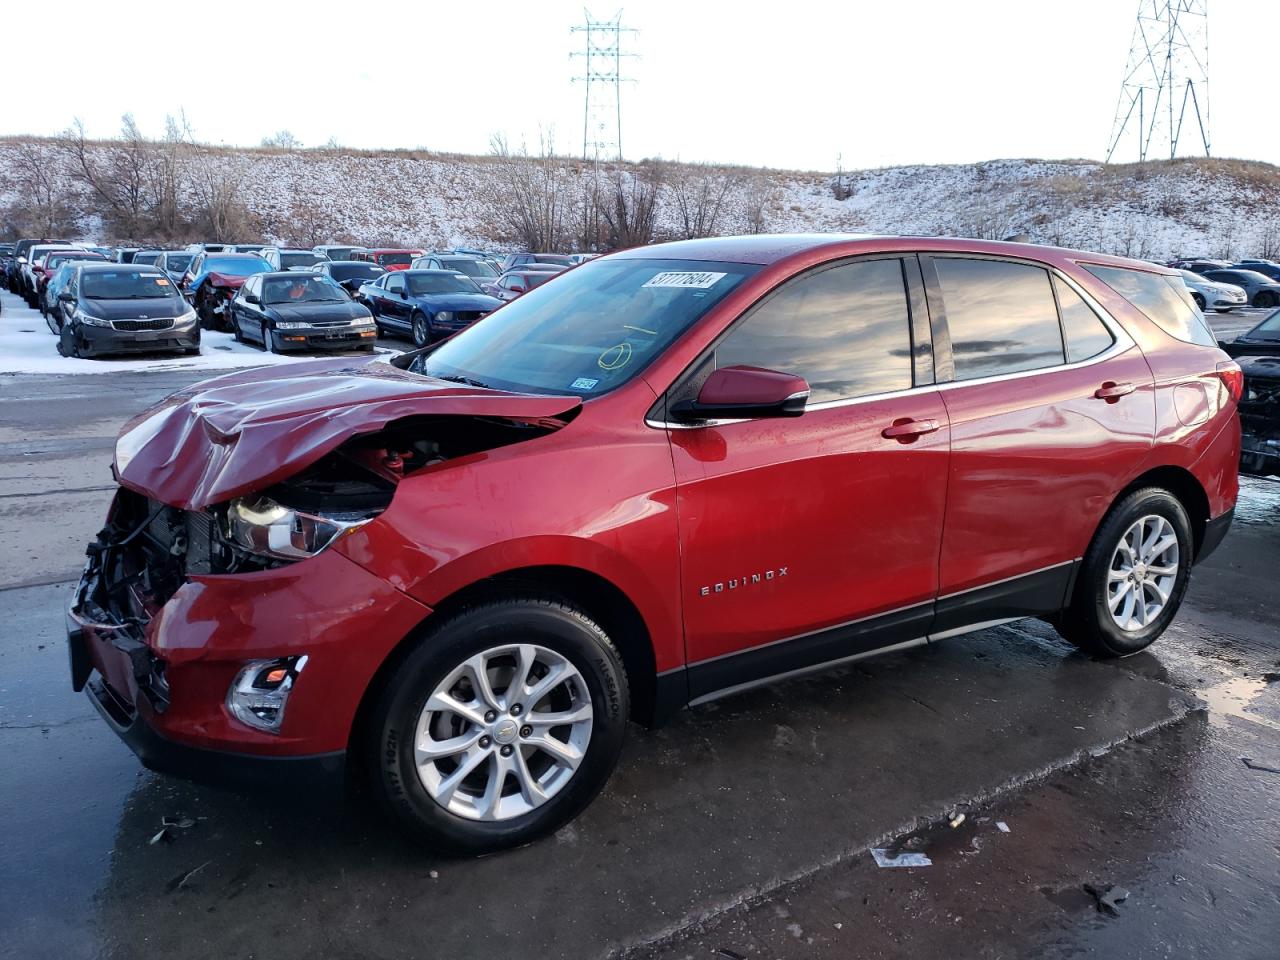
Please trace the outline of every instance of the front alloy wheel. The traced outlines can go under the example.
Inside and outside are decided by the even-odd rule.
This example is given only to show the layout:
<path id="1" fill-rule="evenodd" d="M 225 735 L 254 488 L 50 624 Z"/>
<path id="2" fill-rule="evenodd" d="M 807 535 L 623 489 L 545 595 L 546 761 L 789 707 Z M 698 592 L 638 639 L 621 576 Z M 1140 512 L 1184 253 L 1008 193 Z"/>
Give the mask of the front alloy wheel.
<path id="1" fill-rule="evenodd" d="M 414 313 L 412 323 L 412 337 L 414 345 L 420 348 L 426 346 L 432 342 L 432 333 L 429 321 L 424 314 L 418 313 Z"/>
<path id="2" fill-rule="evenodd" d="M 593 708 L 584 679 L 568 659 L 548 648 L 530 643 L 491 648 L 470 657 L 441 680 L 423 708 L 416 727 L 414 748 L 417 773 L 428 794 L 449 812 L 471 820 L 509 820 L 528 813 L 555 797 L 572 778 L 584 756 L 592 734 Z"/>
<path id="3" fill-rule="evenodd" d="M 394 814 L 431 846 L 449 854 L 474 855 L 526 843 L 563 825 L 585 807 L 608 779 L 621 749 L 629 707 L 626 674 L 619 652 L 603 629 L 584 613 L 564 601 L 528 596 L 486 602 L 460 610 L 428 628 L 388 677 L 379 694 L 369 726 L 368 760 L 375 788 Z"/>

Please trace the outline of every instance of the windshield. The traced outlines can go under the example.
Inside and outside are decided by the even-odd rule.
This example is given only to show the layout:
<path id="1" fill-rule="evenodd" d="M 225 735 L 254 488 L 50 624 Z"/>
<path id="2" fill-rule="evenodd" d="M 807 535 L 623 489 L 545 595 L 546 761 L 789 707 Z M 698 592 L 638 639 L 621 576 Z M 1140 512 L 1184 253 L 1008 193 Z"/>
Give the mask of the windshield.
<path id="1" fill-rule="evenodd" d="M 346 261 L 350 259 L 351 255 L 357 248 L 353 247 L 328 247 L 324 252 L 330 260 L 337 261 Z"/>
<path id="2" fill-rule="evenodd" d="M 281 253 L 280 257 L 282 269 L 290 269 L 298 267 L 307 267 L 324 262 L 325 258 L 315 253 L 308 252 L 304 253 Z"/>
<path id="3" fill-rule="evenodd" d="M 271 277 L 263 279 L 262 303 L 269 304 L 315 302 L 341 302 L 348 299 L 339 287 L 325 276 L 300 274 L 296 277 Z"/>
<path id="4" fill-rule="evenodd" d="M 466 274 L 471 277 L 486 279 L 496 277 L 497 273 L 492 266 L 481 261 L 464 258 L 441 260 L 444 268 Z"/>
<path id="5" fill-rule="evenodd" d="M 732 290 L 759 269 L 758 265 L 658 259 L 599 259 L 557 278 L 557 282 L 522 296 L 415 361 L 412 370 L 426 375 L 519 392 L 600 395 L 630 380 Z"/>
<path id="6" fill-rule="evenodd" d="M 93 261 L 100 262 L 107 258 L 87 253 L 80 253 L 72 255 L 49 255 L 46 261 L 46 265 L 47 269 L 52 269 L 70 261 L 78 261 L 89 262 Z"/>
<path id="7" fill-rule="evenodd" d="M 193 259 L 193 255 L 181 254 L 170 254 L 165 257 L 165 265 L 167 270 L 173 272 L 181 272 L 185 271 Z"/>
<path id="8" fill-rule="evenodd" d="M 534 254 L 534 263 L 566 266 L 574 265 L 571 257 L 566 255 L 538 254 Z"/>
<path id="9" fill-rule="evenodd" d="M 273 267 L 265 260 L 258 257 L 211 257 L 205 261 L 204 268 L 206 273 L 218 273 L 233 276 L 249 276 L 257 273 L 270 272 Z"/>
<path id="10" fill-rule="evenodd" d="M 443 273 L 418 273 L 408 272 L 406 276 L 409 292 L 414 295 L 460 293 L 475 293 L 479 290 L 474 283 L 466 278 Z"/>
<path id="11" fill-rule="evenodd" d="M 1272 340 L 1280 339 L 1280 308 L 1269 315 L 1246 335 L 1250 337 Z"/>
<path id="12" fill-rule="evenodd" d="M 87 300 L 149 299 L 179 296 L 170 279 L 158 271 L 105 271 L 92 270 L 82 273 L 81 292 Z"/>
<path id="13" fill-rule="evenodd" d="M 376 262 L 385 267 L 394 265 L 397 266 L 406 266 L 410 265 L 414 257 L 413 253 L 406 252 L 402 253 L 387 253 L 376 255 Z"/>
<path id="14" fill-rule="evenodd" d="M 332 264 L 328 269 L 330 275 L 340 281 L 356 278 L 369 279 L 382 275 L 385 271 L 380 267 L 373 264 L 356 261 L 343 261 Z"/>

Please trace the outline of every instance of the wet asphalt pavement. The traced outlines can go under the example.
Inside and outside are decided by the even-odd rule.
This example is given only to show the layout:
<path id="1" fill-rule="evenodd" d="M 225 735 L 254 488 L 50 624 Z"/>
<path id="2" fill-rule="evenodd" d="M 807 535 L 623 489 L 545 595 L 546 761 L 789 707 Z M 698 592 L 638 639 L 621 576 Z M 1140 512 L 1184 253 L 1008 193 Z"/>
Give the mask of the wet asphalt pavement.
<path id="1" fill-rule="evenodd" d="M 1280 629 L 1275 606 L 1280 547 L 1280 482 L 1246 479 L 1234 532 L 1196 576 L 1178 621 L 1151 651 L 1118 663 L 1097 663 L 1077 654 L 1040 623 L 1027 621 L 738 696 L 688 712 L 657 732 L 634 728 L 613 782 L 580 820 L 540 844 L 483 860 L 449 862 L 404 844 L 361 799 L 235 793 L 145 772 L 68 683 L 61 614 L 86 541 L 99 524 L 109 495 L 111 439 L 123 419 L 189 381 L 190 374 L 119 374 L 58 378 L 0 377 L 0 612 L 8 628 L 0 641 L 0 838 L 7 868 L 0 873 L 0 957 L 593 957 L 619 953 L 661 957 L 1074 956 L 1275 958 L 1280 927 Z M 932 867 L 877 867 L 868 848 L 927 854 Z M 1084 885 L 1128 896 L 1103 914 Z"/>

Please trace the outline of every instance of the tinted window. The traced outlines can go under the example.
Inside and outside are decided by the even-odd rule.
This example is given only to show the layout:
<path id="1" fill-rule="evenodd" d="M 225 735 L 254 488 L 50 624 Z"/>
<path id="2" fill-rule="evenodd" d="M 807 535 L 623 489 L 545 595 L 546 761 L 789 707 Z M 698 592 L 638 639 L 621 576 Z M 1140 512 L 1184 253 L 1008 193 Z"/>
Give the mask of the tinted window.
<path id="1" fill-rule="evenodd" d="M 1280 310 L 1277 310 L 1272 313 L 1247 334 L 1248 336 L 1269 339 L 1280 339 Z"/>
<path id="2" fill-rule="evenodd" d="M 168 254 L 165 258 L 165 265 L 168 270 L 174 272 L 185 271 L 193 259 L 191 255 L 183 254 Z"/>
<path id="3" fill-rule="evenodd" d="M 787 284 L 733 328 L 716 349 L 716 366 L 752 365 L 803 376 L 809 383 L 813 403 L 906 389 L 912 387 L 909 308 L 899 259 L 853 262 L 810 274 Z"/>
<path id="4" fill-rule="evenodd" d="M 951 258 L 933 258 L 942 292 L 954 357 L 956 380 L 965 380 L 1053 366 L 1064 362 L 1063 344 L 1048 271 L 1038 267 L 1000 261 Z"/>
<path id="5" fill-rule="evenodd" d="M 401 275 L 396 275 L 388 278 L 385 283 L 386 289 L 390 292 L 398 292 L 404 290 L 404 277 Z"/>
<path id="6" fill-rule="evenodd" d="M 324 258 L 314 253 L 308 252 L 306 253 L 281 253 L 280 256 L 281 265 L 283 269 L 289 269 L 312 266 L 316 264 L 324 262 Z"/>
<path id="7" fill-rule="evenodd" d="M 407 278 L 408 289 L 413 294 L 476 293 L 476 288 L 474 283 L 462 277 L 444 273 L 435 274 L 431 273 L 420 274 L 416 273 L 410 273 Z"/>
<path id="8" fill-rule="evenodd" d="M 1114 337 L 1101 320 L 1081 297 L 1069 286 L 1056 278 L 1053 282 L 1057 293 L 1063 329 L 1065 334 L 1068 362 L 1076 362 L 1094 357 L 1109 348 L 1114 341 Z"/>
<path id="9" fill-rule="evenodd" d="M 376 278 L 384 273 L 383 269 L 375 265 L 371 264 L 353 261 L 341 261 L 332 263 L 326 267 L 328 273 L 338 280 L 349 280 L 354 278 L 365 279 Z"/>
<path id="10" fill-rule="evenodd" d="M 387 253 L 376 256 L 376 262 L 384 267 L 393 266 L 406 266 L 411 264 L 413 257 L 412 253 Z"/>
<path id="11" fill-rule="evenodd" d="M 1171 336 L 1184 341 L 1209 346 L 1216 346 L 1216 340 L 1209 331 L 1181 279 L 1176 277 L 1123 268 L 1085 265 L 1086 269 L 1116 291 Z"/>

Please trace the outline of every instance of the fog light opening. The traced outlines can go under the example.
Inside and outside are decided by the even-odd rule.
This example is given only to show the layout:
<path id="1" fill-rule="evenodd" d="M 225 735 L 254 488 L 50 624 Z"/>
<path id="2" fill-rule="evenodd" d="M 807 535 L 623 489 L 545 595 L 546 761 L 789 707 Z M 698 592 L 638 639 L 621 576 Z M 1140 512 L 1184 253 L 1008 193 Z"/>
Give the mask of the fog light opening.
<path id="1" fill-rule="evenodd" d="M 307 663 L 308 657 L 304 655 L 294 657 L 247 661 L 239 671 L 228 692 L 226 704 L 235 720 L 253 729 L 275 734 L 279 733 L 283 722 L 288 699 L 299 675 Z"/>

